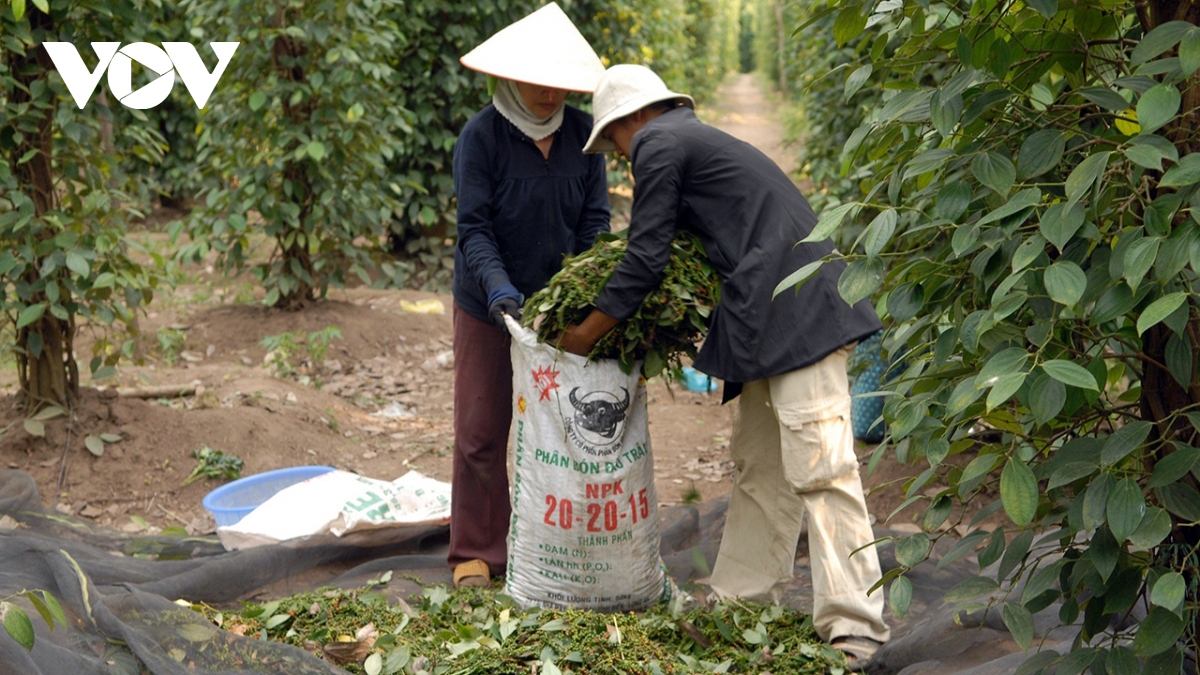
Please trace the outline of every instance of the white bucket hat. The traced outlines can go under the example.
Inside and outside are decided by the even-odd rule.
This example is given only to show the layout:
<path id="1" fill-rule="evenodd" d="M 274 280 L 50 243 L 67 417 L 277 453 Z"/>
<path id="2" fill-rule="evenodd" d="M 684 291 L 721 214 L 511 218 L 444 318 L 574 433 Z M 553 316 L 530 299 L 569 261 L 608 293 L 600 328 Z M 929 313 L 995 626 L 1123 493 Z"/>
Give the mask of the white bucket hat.
<path id="1" fill-rule="evenodd" d="M 558 5 L 551 2 L 520 20 L 504 28 L 462 57 L 460 61 L 467 68 L 500 78 L 571 91 L 591 93 L 604 73 L 604 66 L 588 42 Z"/>
<path id="2" fill-rule="evenodd" d="M 616 147 L 609 141 L 601 137 L 604 129 L 613 122 L 657 102 L 672 100 L 694 108 L 694 99 L 690 96 L 670 91 L 660 77 L 647 67 L 639 65 L 622 64 L 610 67 L 600 80 L 593 95 L 594 125 L 589 138 L 583 150 L 584 153 L 599 153 L 615 151 Z"/>

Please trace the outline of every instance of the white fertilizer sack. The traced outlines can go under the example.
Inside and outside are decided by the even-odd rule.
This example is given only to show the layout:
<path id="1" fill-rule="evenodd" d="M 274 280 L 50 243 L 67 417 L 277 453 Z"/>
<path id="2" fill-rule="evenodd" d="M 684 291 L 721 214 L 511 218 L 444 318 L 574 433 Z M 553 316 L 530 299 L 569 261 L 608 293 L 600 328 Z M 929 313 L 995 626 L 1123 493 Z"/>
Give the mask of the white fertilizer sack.
<path id="1" fill-rule="evenodd" d="M 327 533 L 339 536 L 351 531 L 382 527 L 449 523 L 451 486 L 412 470 L 392 482 L 373 479 L 345 471 L 332 471 L 281 490 L 233 525 L 218 528 L 217 533 L 226 549 L 232 550 L 267 544 L 299 537 Z"/>
<path id="2" fill-rule="evenodd" d="M 670 597 L 671 586 L 660 562 L 657 502 L 647 421 L 646 387 L 638 364 L 629 375 L 622 372 L 616 361 L 594 362 L 537 342 L 536 334 L 509 319 L 514 383 L 515 472 L 512 495 L 513 508 L 508 547 L 507 593 L 522 605 L 614 611 L 640 610 Z"/>

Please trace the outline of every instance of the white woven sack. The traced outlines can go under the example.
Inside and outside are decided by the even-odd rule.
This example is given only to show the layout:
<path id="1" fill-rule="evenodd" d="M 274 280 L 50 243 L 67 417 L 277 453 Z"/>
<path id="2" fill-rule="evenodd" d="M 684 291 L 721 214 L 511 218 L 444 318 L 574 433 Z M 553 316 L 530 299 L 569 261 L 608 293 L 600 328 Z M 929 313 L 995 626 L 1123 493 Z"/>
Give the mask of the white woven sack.
<path id="1" fill-rule="evenodd" d="M 641 610 L 670 595 L 670 587 L 660 562 L 657 502 L 647 422 L 646 388 L 637 365 L 629 375 L 622 372 L 616 361 L 594 362 L 538 342 L 535 333 L 509 318 L 507 323 L 513 338 L 515 469 L 512 494 L 513 509 L 508 546 L 507 593 L 523 606 L 620 611 Z"/>

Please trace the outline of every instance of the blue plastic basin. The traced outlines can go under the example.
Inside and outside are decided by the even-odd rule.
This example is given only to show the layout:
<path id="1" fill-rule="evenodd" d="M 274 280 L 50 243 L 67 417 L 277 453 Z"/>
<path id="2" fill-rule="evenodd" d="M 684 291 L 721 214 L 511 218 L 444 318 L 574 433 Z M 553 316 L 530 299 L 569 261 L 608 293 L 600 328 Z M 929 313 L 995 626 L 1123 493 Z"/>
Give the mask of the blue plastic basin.
<path id="1" fill-rule="evenodd" d="M 213 516 L 218 526 L 227 526 L 235 524 L 257 507 L 284 488 L 335 470 L 328 466 L 303 466 L 275 470 L 257 474 L 243 478 L 222 486 L 208 493 L 202 500 L 202 504 Z"/>

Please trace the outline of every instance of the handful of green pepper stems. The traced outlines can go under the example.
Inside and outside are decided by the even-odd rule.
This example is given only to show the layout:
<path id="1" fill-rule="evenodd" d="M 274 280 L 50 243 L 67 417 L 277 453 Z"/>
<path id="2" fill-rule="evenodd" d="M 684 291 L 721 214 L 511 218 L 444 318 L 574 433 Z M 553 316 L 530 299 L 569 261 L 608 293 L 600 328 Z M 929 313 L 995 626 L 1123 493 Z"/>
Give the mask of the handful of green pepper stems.
<path id="1" fill-rule="evenodd" d="M 616 326 L 598 341 L 588 356 L 591 360 L 616 359 L 624 371 L 629 372 L 637 361 L 642 360 L 645 377 L 654 377 L 665 369 L 681 367 L 683 356 L 695 357 L 697 343 L 707 331 L 707 321 L 720 298 L 720 279 L 709 262 L 698 237 L 680 230 L 672 241 L 670 258 L 660 287 L 650 293 L 634 315 Z M 562 268 L 550 281 L 546 288 L 532 295 L 523 308 L 523 324 L 534 329 L 542 341 L 553 342 L 568 326 L 581 323 L 592 310 L 595 299 L 625 255 L 628 241 L 626 232 L 601 234 L 591 249 L 565 260 Z"/>

